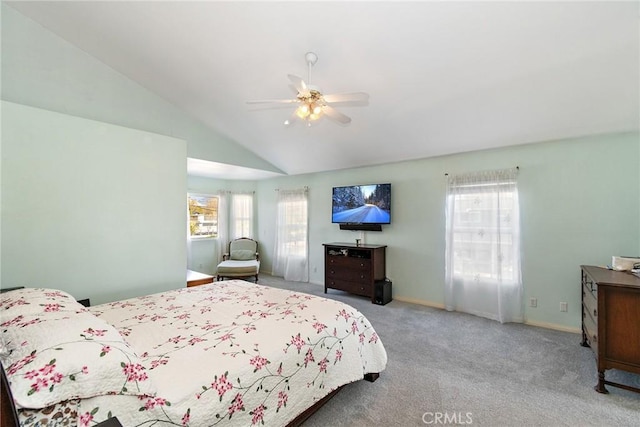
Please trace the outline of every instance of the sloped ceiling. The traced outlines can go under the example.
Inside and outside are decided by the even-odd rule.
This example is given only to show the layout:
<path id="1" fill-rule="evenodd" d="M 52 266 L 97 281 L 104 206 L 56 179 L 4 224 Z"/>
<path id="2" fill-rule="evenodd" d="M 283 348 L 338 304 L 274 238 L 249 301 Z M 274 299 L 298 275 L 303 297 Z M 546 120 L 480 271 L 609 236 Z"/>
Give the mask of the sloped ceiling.
<path id="1" fill-rule="evenodd" d="M 10 6 L 244 146 L 290 175 L 347 168 L 592 134 L 640 129 L 639 2 L 146 2 L 47 1 L 43 2 L 8 2 Z M 363 91 L 371 94 L 368 106 L 344 106 L 339 109 L 353 119 L 347 127 L 325 119 L 313 126 L 283 126 L 293 108 L 267 109 L 246 104 L 246 100 L 294 97 L 286 74 L 308 77 L 304 54 L 311 50 L 320 58 L 311 71 L 310 81 L 328 93 Z"/>

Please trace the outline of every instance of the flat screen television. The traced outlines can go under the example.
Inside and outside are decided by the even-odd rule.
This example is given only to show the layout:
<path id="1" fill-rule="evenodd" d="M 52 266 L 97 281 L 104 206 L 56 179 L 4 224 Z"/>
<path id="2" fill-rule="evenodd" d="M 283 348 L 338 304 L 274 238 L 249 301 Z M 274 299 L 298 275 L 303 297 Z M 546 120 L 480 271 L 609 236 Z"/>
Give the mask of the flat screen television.
<path id="1" fill-rule="evenodd" d="M 333 187 L 332 200 L 332 223 L 345 224 L 391 224 L 391 183 L 385 183 L 383 184 L 361 185 Z"/>

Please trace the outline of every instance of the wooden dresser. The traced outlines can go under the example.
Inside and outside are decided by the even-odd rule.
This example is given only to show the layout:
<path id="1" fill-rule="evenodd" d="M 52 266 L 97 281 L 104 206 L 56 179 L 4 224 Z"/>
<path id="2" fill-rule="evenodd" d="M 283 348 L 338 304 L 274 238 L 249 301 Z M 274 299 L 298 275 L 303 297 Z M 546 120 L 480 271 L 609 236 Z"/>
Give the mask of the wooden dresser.
<path id="1" fill-rule="evenodd" d="M 336 289 L 371 298 L 373 303 L 375 281 L 385 280 L 385 253 L 386 245 L 369 245 L 365 244 L 359 245 L 344 243 L 325 243 L 325 291 L 329 288 Z"/>
<path id="2" fill-rule="evenodd" d="M 187 270 L 187 287 L 199 286 L 202 285 L 212 283 L 214 282 L 214 276 L 190 270 Z"/>
<path id="3" fill-rule="evenodd" d="M 640 279 L 631 273 L 614 271 L 599 267 L 591 266 L 582 266 L 582 346 L 591 347 L 596 357 L 598 376 L 598 382 L 594 389 L 601 393 L 608 393 L 605 385 L 615 386 L 640 393 L 638 388 L 605 380 L 605 369 L 617 369 L 640 374 Z"/>

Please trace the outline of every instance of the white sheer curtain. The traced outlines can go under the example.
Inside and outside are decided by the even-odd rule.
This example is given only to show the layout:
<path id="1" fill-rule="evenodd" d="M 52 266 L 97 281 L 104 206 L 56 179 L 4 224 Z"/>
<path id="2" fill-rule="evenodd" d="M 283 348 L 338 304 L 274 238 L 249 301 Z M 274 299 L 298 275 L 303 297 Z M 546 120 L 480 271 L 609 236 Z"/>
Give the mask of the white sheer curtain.
<path id="1" fill-rule="evenodd" d="M 517 181 L 518 169 L 487 171 L 447 177 L 446 214 L 446 243 L 445 306 L 447 310 L 462 311 L 503 322 L 523 322 L 523 289 L 520 266 L 520 232 Z"/>
<path id="2" fill-rule="evenodd" d="M 217 263 L 216 265 L 220 263 L 224 254 L 228 249 L 229 238 L 228 203 L 228 196 L 226 191 L 219 191 L 218 212 L 218 235 L 216 244 L 217 258 Z"/>
<path id="3" fill-rule="evenodd" d="M 308 261 L 308 188 L 295 190 L 278 190 L 278 196 L 276 226 L 276 235 L 273 265 L 272 269 L 275 276 L 282 276 L 286 280 L 292 281 L 309 282 Z"/>
<path id="4" fill-rule="evenodd" d="M 230 218 L 229 229 L 230 227 L 230 240 L 232 240 L 243 237 L 253 238 L 253 210 L 254 192 L 249 193 L 234 193 L 231 195 Z"/>

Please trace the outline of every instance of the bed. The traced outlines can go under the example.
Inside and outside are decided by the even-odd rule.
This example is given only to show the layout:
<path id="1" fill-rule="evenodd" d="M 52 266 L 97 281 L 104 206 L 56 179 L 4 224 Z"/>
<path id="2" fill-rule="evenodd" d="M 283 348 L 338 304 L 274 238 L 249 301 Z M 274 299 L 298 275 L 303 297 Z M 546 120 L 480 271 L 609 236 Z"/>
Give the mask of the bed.
<path id="1" fill-rule="evenodd" d="M 353 307 L 334 300 L 254 284 L 238 280 L 230 280 L 197 287 L 186 288 L 85 308 L 64 291 L 30 288 L 11 291 L 0 296 L 0 360 L 5 368 L 21 426 L 52 425 L 92 426 L 115 417 L 125 426 L 177 425 L 192 426 L 217 425 L 259 425 L 275 426 L 298 425 L 344 385 L 364 378 L 373 381 L 386 366 L 387 356 L 383 345 L 369 321 Z"/>

